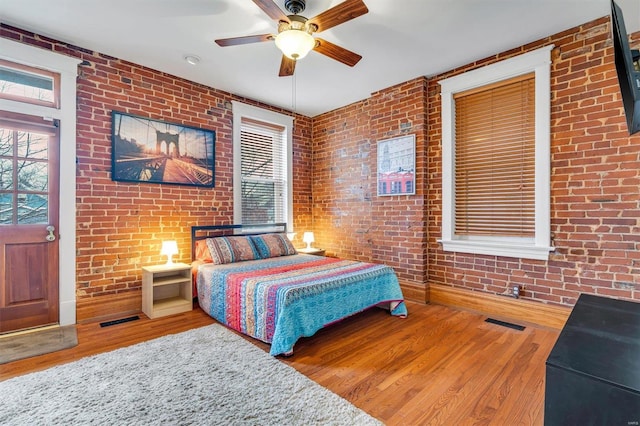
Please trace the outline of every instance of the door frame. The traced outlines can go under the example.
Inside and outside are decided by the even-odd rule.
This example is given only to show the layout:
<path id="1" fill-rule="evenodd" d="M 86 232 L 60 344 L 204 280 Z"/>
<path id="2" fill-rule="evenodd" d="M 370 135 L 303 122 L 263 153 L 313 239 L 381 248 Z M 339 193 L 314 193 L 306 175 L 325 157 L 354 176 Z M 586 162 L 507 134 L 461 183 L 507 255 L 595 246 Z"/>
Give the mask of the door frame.
<path id="1" fill-rule="evenodd" d="M 0 37 L 0 59 L 48 70 L 60 74 L 60 109 L 4 99 L 0 99 L 0 109 L 18 113 L 60 120 L 60 192 L 59 207 L 59 322 L 60 326 L 76 324 L 76 172 L 76 94 L 78 66 L 82 61 L 78 59 Z"/>

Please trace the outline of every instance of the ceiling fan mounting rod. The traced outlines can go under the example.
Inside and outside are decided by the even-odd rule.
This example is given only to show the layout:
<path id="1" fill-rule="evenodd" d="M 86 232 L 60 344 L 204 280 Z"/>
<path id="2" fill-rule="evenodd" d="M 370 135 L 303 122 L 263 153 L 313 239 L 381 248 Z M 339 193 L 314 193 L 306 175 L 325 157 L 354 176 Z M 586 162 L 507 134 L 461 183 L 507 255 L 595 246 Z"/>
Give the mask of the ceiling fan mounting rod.
<path id="1" fill-rule="evenodd" d="M 298 14 L 304 11 L 306 6 L 306 4 L 305 0 L 285 0 L 284 5 L 286 10 L 292 14 Z"/>

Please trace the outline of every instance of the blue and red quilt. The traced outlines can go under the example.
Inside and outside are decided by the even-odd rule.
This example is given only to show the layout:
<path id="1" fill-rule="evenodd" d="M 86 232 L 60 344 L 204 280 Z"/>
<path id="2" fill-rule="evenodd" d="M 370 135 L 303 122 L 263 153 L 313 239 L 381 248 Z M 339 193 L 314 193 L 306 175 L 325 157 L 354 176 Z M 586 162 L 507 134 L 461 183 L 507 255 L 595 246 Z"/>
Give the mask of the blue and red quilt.
<path id="1" fill-rule="evenodd" d="M 295 255 L 219 265 L 207 263 L 198 267 L 197 286 L 199 305 L 213 318 L 237 331 L 271 344 L 270 355 L 291 354 L 295 343 L 300 337 L 310 336 L 325 326 L 377 305 L 388 307 L 392 315 L 404 317 L 407 311 L 397 277 L 392 268 L 383 265 L 324 257 L 299 254 Z"/>

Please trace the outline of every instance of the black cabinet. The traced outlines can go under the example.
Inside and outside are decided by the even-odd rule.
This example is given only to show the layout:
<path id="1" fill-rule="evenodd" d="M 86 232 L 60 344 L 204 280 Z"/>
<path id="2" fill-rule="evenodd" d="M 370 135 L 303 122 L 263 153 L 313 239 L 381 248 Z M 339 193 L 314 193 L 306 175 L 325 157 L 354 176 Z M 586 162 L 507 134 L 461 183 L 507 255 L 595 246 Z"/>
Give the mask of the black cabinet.
<path id="1" fill-rule="evenodd" d="M 579 298 L 546 362 L 545 407 L 544 419 L 546 425 L 640 425 L 640 303 L 612 299 L 583 294 Z"/>

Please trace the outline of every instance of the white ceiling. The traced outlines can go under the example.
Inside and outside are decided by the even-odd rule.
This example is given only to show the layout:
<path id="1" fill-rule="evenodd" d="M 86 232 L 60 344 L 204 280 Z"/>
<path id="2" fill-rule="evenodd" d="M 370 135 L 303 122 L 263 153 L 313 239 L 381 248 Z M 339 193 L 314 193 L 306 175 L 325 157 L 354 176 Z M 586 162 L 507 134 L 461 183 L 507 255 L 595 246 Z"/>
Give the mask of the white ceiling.
<path id="1" fill-rule="evenodd" d="M 423 75 L 434 75 L 567 29 L 609 14 L 610 0 L 365 0 L 369 13 L 321 33 L 320 37 L 362 55 L 362 59 L 353 69 L 313 51 L 296 65 L 295 77 L 278 77 L 281 55 L 273 42 L 219 48 L 214 39 L 276 32 L 276 24 L 250 0 L 0 0 L 0 22 L 188 79 L 218 89 L 312 116 L 367 98 L 371 93 Z M 623 10 L 628 32 L 640 30 L 640 2 L 636 0 L 616 0 Z M 302 15 L 310 18 L 340 3 L 344 0 L 307 0 L 307 8 Z M 197 55 L 202 59 L 197 66 L 187 64 L 184 55 Z M 274 0 L 284 11 L 284 0 Z"/>

